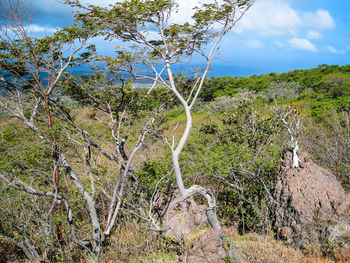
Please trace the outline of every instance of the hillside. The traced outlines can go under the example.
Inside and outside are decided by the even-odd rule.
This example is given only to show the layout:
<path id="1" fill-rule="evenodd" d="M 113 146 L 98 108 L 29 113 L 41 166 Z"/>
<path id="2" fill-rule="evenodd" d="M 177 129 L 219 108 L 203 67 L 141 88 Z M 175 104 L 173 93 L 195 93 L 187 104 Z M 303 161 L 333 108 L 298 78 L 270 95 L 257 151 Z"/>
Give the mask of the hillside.
<path id="1" fill-rule="evenodd" d="M 194 110 L 192 132 L 180 158 L 185 185 L 199 184 L 209 189 L 217 199 L 217 211 L 219 219 L 238 249 L 249 262 L 281 262 L 279 253 L 286 255 L 284 262 L 331 262 L 337 257 L 340 263 L 342 254 L 327 247 L 322 251 L 309 249 L 310 257 L 306 257 L 300 251 L 285 247 L 281 242 L 272 239 L 269 196 L 276 180 L 283 151 L 291 147 L 288 131 L 277 112 L 289 113 L 286 121 L 301 120 L 302 130 L 299 140 L 300 149 L 309 153 L 314 162 L 332 172 L 349 194 L 350 187 L 350 118 L 350 66 L 322 65 L 314 69 L 239 78 L 228 77 L 207 79 Z M 53 99 L 52 113 L 55 119 L 52 130 L 45 125 L 45 111 L 39 111 L 35 117 L 44 136 L 58 144 L 71 168 L 77 171 L 76 175 L 95 201 L 98 216 L 102 225 L 106 223 L 113 186 L 120 175 L 119 170 L 126 165 L 132 165 L 132 171 L 124 177 L 126 190 L 117 219 L 118 223 L 106 245 L 103 258 L 112 262 L 174 262 L 184 248 L 181 242 L 149 230 L 156 200 L 173 192 L 176 186 L 171 159 L 171 150 L 167 144 L 180 139 L 185 123 L 185 115 L 182 108 L 164 88 L 158 87 L 144 99 L 147 89 L 134 89 L 131 83 L 116 89 L 113 85 L 105 89 L 95 89 L 94 81 L 102 82 L 105 76 L 85 77 L 87 85 L 83 90 L 76 89 L 79 84 L 74 77 L 67 75 L 61 84 L 61 94 L 65 96 L 63 101 L 59 96 Z M 53 171 L 50 145 L 37 139 L 35 132 L 29 130 L 15 117 L 2 113 L 1 118 L 0 170 L 2 178 L 0 182 L 0 207 L 2 216 L 0 220 L 0 255 L 11 260 L 21 260 L 25 256 L 9 240 L 16 240 L 18 246 L 23 238 L 28 238 L 42 252 L 49 242 L 54 244 L 47 256 L 52 262 L 72 262 L 87 256 L 76 244 L 74 238 L 87 242 L 92 228 L 88 220 L 89 216 L 88 210 L 81 205 L 84 201 L 70 181 L 71 174 L 67 167 L 60 167 L 60 209 L 46 217 L 53 204 L 44 197 L 53 191 L 52 184 Z M 144 143 L 130 164 L 124 155 L 124 163 L 116 163 L 113 144 L 119 134 L 111 132 L 114 119 L 106 113 L 109 107 L 120 111 L 125 105 L 125 120 L 118 130 L 124 142 L 119 152 L 129 157 L 137 145 L 146 126 L 148 132 L 144 139 Z M 178 86 L 188 95 L 194 80 L 178 75 L 176 79 Z M 45 234 L 48 220 L 51 228 L 60 227 L 62 235 L 59 239 L 48 240 Z M 254 253 L 261 255 L 265 259 L 254 259 Z M 145 123 L 153 116 L 155 120 L 149 125 Z M 201 205 L 204 201 L 196 197 L 196 202 Z M 120 96 L 127 99 L 119 104 Z M 328 254 L 329 261 L 320 257 Z M 24 115 L 30 116 L 30 108 Z M 98 103 L 105 100 L 110 104 Z"/>

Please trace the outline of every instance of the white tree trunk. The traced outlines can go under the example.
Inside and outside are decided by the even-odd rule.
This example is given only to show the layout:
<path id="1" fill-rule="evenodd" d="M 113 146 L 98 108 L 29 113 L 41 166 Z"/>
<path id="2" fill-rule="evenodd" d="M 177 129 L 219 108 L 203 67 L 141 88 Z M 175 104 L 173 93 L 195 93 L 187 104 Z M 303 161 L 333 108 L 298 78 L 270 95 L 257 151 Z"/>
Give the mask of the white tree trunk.
<path id="1" fill-rule="evenodd" d="M 300 160 L 298 156 L 298 148 L 299 150 L 298 142 L 296 141 L 294 146 L 292 150 L 292 163 L 291 168 L 298 168 L 300 164 Z"/>

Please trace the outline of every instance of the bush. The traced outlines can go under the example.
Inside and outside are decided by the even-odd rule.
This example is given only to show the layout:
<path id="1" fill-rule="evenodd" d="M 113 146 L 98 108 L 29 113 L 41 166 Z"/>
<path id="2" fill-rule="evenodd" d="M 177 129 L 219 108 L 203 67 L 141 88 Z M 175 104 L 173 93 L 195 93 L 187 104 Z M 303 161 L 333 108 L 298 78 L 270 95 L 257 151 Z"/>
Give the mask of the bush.
<path id="1" fill-rule="evenodd" d="M 272 82 L 264 92 L 264 96 L 268 101 L 272 101 L 274 99 L 291 99 L 295 98 L 300 94 L 301 90 L 301 84 L 296 82 L 288 82 L 281 81 L 277 82 Z"/>
<path id="2" fill-rule="evenodd" d="M 211 102 L 207 105 L 206 109 L 210 112 L 212 113 L 219 112 L 227 112 L 237 107 L 238 106 L 237 99 L 232 97 L 226 96 L 222 96 L 214 99 L 215 100 Z"/>

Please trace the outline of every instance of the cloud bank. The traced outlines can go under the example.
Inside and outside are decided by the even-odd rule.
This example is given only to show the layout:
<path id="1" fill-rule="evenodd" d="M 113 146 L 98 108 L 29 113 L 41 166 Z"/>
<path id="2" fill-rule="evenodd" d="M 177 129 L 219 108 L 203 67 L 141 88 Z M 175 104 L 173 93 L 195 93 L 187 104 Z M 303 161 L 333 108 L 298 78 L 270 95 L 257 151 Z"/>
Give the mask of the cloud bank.
<path id="1" fill-rule="evenodd" d="M 312 44 L 309 40 L 300 38 L 292 38 L 288 40 L 288 41 L 290 48 L 298 50 L 302 50 L 307 51 L 316 52 L 318 51 L 314 44 Z"/>
<path id="2" fill-rule="evenodd" d="M 296 35 L 298 31 L 303 28 L 308 28 L 313 31 L 317 30 L 329 30 L 335 28 L 335 22 L 328 10 L 318 9 L 313 12 L 308 12 L 298 11 L 292 8 L 288 2 L 284 0 L 262 0 L 256 2 L 243 19 L 238 24 L 234 31 L 238 33 L 242 33 L 248 31 L 254 31 L 262 35 Z"/>

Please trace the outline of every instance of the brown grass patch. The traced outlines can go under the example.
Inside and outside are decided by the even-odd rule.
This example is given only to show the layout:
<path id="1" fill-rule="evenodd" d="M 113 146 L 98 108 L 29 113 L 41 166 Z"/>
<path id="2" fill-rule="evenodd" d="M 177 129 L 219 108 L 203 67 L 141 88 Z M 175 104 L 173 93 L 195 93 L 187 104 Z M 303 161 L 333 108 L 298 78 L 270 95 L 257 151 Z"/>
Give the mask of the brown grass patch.
<path id="1" fill-rule="evenodd" d="M 285 245 L 282 241 L 278 241 L 273 238 L 272 234 L 263 235 L 259 235 L 255 233 L 251 233 L 241 236 L 232 228 L 228 228 L 226 232 L 229 239 L 232 240 L 240 255 L 243 263 L 336 263 L 334 262 L 341 263 L 350 262 L 350 253 L 342 250 L 333 252 L 333 256 L 326 257 L 322 256 L 322 253 L 315 250 L 312 254 L 306 255 L 301 251 Z"/>

